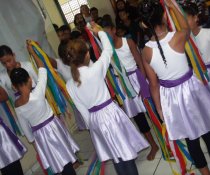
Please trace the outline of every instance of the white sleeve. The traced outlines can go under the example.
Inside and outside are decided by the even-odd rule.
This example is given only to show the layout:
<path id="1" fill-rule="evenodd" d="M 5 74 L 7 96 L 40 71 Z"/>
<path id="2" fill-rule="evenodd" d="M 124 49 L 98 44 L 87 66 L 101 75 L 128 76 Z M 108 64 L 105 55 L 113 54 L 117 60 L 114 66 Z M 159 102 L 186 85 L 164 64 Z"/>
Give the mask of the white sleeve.
<path id="1" fill-rule="evenodd" d="M 85 123 L 87 128 L 89 128 L 89 122 L 90 114 L 87 108 L 82 104 L 75 98 L 74 97 L 70 87 L 70 81 L 68 81 L 66 85 L 67 90 L 73 101 L 77 109 L 81 114 Z"/>
<path id="2" fill-rule="evenodd" d="M 30 77 L 36 82 L 38 78 L 36 73 L 33 67 L 31 62 L 27 62 L 26 65 L 27 63 L 27 67 Z"/>
<path id="3" fill-rule="evenodd" d="M 36 86 L 33 92 L 33 93 L 38 95 L 39 96 L 45 97 L 45 93 L 47 84 L 47 72 L 46 68 L 42 67 L 41 66 L 38 70 L 38 78 Z"/>
<path id="4" fill-rule="evenodd" d="M 35 138 L 34 139 L 34 134 L 33 136 L 32 130 L 29 123 L 26 119 L 23 118 L 23 116 L 21 116 L 17 113 L 18 120 L 23 131 L 25 135 L 29 142 L 33 142 Z"/>
<path id="5" fill-rule="evenodd" d="M 97 61 L 91 66 L 94 70 L 95 69 L 96 73 L 103 71 L 102 72 L 102 76 L 105 77 L 107 72 L 107 70 L 110 64 L 111 58 L 113 53 L 113 49 L 106 33 L 102 31 L 100 31 L 99 33 L 98 31 L 98 35 L 100 39 L 100 40 L 102 43 L 103 50 L 100 57 L 99 57 L 98 61 Z"/>

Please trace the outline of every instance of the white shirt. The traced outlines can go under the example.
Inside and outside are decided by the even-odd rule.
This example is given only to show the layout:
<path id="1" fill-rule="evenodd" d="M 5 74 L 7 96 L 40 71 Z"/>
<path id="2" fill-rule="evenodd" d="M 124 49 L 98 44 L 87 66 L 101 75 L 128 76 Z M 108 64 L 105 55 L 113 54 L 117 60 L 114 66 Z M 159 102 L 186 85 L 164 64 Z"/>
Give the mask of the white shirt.
<path id="1" fill-rule="evenodd" d="M 119 59 L 122 64 L 125 68 L 127 72 L 136 70 L 137 68 L 136 62 L 132 54 L 128 44 L 127 41 L 127 39 L 126 38 L 122 38 L 122 47 L 118 49 L 115 49 Z"/>
<path id="2" fill-rule="evenodd" d="M 70 66 L 64 64 L 61 59 L 55 59 L 57 63 L 57 70 L 61 75 L 64 79 L 66 83 L 69 79 L 72 79 L 71 69 Z"/>
<path id="3" fill-rule="evenodd" d="M 156 41 L 150 41 L 146 43 L 146 46 L 152 48 L 152 58 L 150 64 L 152 68 L 153 68 L 159 79 L 164 80 L 173 80 L 177 79 L 181 77 L 189 71 L 189 67 L 185 53 L 179 53 L 172 49 L 169 44 L 170 41 L 173 37 L 175 33 L 176 32 L 169 32 L 166 36 L 166 37 L 159 41 L 163 51 L 164 55 L 166 59 L 166 64 L 168 65 L 165 65 L 163 59 L 161 55 Z"/>
<path id="4" fill-rule="evenodd" d="M 111 59 L 112 54 L 113 52 L 112 47 L 106 34 L 102 31 L 101 30 L 98 34 L 98 35 L 102 43 L 103 48 L 104 48 L 99 59 L 93 65 L 89 67 L 85 66 L 78 68 L 79 69 L 81 85 L 78 88 L 78 84 L 73 79 L 68 81 L 66 85 L 67 89 L 75 104 L 77 108 L 83 116 L 86 123 L 89 124 L 89 114 L 87 114 L 87 110 L 93 107 L 94 106 L 101 104 L 111 98 L 109 91 L 105 82 L 104 79 L 106 75 Z M 82 110 L 85 109 L 84 111 Z"/>
<path id="5" fill-rule="evenodd" d="M 200 31 L 196 37 L 195 35 L 195 39 L 200 52 L 203 60 L 206 65 L 209 64 L 210 64 L 210 29 L 202 28 L 201 27 Z"/>
<path id="6" fill-rule="evenodd" d="M 0 84 L 7 92 L 10 96 L 11 98 L 12 96 L 13 100 L 15 99 L 14 94 L 15 92 L 13 88 L 12 89 L 12 84 L 9 76 L 7 72 L 7 70 L 3 70 L 0 74 Z M 32 86 L 35 87 L 35 83 L 37 80 L 37 75 L 33 68 L 32 64 L 28 61 L 23 61 L 25 62 L 20 62 L 21 68 L 25 69 L 29 74 L 29 75 L 32 79 Z"/>
<path id="7" fill-rule="evenodd" d="M 33 142 L 34 141 L 34 137 L 32 133 L 31 126 L 35 126 L 41 123 L 42 123 L 53 115 L 53 112 L 45 97 L 45 93 L 47 81 L 47 70 L 44 68 L 39 68 L 38 75 L 38 79 L 37 84 L 30 94 L 29 101 L 25 104 L 19 107 L 15 108 L 19 122 L 22 128 L 24 133 L 29 141 L 29 142 Z"/>
<path id="8" fill-rule="evenodd" d="M 57 63 L 57 70 L 61 75 L 64 79 L 65 81 L 66 82 L 71 79 L 72 79 L 71 68 L 70 66 L 64 64 L 61 59 L 55 59 Z M 91 59 L 89 65 L 90 67 L 93 63 Z"/>

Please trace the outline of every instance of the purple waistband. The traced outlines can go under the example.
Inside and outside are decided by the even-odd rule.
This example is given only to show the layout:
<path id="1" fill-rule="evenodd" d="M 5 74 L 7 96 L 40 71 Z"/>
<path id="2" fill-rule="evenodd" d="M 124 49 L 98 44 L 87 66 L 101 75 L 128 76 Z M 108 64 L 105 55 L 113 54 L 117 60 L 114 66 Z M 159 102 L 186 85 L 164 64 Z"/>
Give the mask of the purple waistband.
<path id="1" fill-rule="evenodd" d="M 127 74 L 128 76 L 133 74 L 136 73 L 139 85 L 140 85 L 140 92 L 142 99 L 149 98 L 150 96 L 150 92 L 148 82 L 147 82 L 145 77 L 144 76 L 140 71 L 141 70 L 137 69 L 134 71 L 127 72 Z"/>
<path id="2" fill-rule="evenodd" d="M 210 64 L 207 64 L 206 67 L 209 68 L 210 68 Z"/>
<path id="3" fill-rule="evenodd" d="M 159 82 L 161 86 L 168 88 L 174 87 L 179 85 L 190 79 L 192 77 L 193 73 L 192 69 L 190 69 L 187 73 L 178 79 L 174 80 L 160 80 L 159 78 Z"/>
<path id="4" fill-rule="evenodd" d="M 112 99 L 110 99 L 101 104 L 93 107 L 87 110 L 92 113 L 93 112 L 100 111 L 98 110 L 102 109 L 107 106 L 112 102 Z"/>
<path id="5" fill-rule="evenodd" d="M 45 126 L 49 123 L 54 119 L 54 114 L 53 116 L 49 118 L 43 122 L 35 126 L 30 127 L 32 128 L 32 132 L 34 132 L 40 129 Z"/>
<path id="6" fill-rule="evenodd" d="M 2 126 L 5 130 L 9 136 L 12 141 L 20 151 L 23 151 L 24 148 L 23 147 L 20 143 L 19 140 L 15 134 L 6 126 L 1 117 L 0 118 L 0 125 L 2 125 Z"/>

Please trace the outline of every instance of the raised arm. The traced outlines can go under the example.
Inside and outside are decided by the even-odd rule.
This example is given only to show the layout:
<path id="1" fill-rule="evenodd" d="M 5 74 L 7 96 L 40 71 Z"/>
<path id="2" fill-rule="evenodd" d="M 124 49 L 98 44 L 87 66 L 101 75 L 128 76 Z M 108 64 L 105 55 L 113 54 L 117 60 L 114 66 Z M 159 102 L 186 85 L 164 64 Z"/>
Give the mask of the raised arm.
<path id="1" fill-rule="evenodd" d="M 180 25 L 180 30 L 174 35 L 176 35 L 170 43 L 170 44 L 175 50 L 180 52 L 184 52 L 185 48 L 185 44 L 187 40 L 188 40 L 190 36 L 190 32 L 191 32 L 188 24 L 185 18 L 177 8 L 172 1 L 173 0 L 165 0 L 165 2 L 169 9 L 172 10 L 172 11 L 176 17 L 178 22 Z"/>
<path id="2" fill-rule="evenodd" d="M 101 30 L 95 23 L 93 26 L 92 24 L 92 30 L 96 36 L 97 35 L 98 35 L 102 44 L 103 49 L 101 55 L 98 60 L 98 61 L 95 62 L 92 67 L 96 67 L 101 70 L 103 71 L 103 75 L 105 78 L 107 71 L 107 70 L 109 66 L 113 52 L 113 49 L 106 33 L 102 31 Z"/>
<path id="3" fill-rule="evenodd" d="M 0 86 L 0 102 L 3 102 L 8 100 L 8 95 L 6 91 Z"/>
<path id="4" fill-rule="evenodd" d="M 36 63 L 38 68 L 39 68 L 38 73 L 38 77 L 37 84 L 34 90 L 34 93 L 38 94 L 36 95 L 41 95 L 41 96 L 45 95 L 46 86 L 47 82 L 47 72 L 46 68 L 45 68 L 43 63 L 34 51 L 31 44 L 29 40 L 27 42 L 27 48 L 29 52 L 33 57 Z"/>
<path id="5" fill-rule="evenodd" d="M 27 43 L 27 48 L 28 52 L 32 55 L 35 61 L 38 68 L 43 67 L 44 67 L 44 64 L 43 63 L 37 55 L 33 49 L 31 44 L 30 40 L 27 40 L 26 45 Z"/>

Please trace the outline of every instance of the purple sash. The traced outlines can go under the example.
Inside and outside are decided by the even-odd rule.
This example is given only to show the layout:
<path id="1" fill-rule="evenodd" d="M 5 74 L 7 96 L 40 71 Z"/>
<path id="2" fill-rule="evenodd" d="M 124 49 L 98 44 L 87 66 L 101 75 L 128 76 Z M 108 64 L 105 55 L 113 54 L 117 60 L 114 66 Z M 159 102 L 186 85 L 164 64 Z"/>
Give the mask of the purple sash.
<path id="1" fill-rule="evenodd" d="M 90 113 L 98 111 L 101 109 L 102 109 L 107 106 L 112 102 L 112 99 L 110 99 L 101 104 L 93 107 L 87 110 L 90 112 Z"/>
<path id="2" fill-rule="evenodd" d="M 49 123 L 54 119 L 54 114 L 53 116 L 49 118 L 43 122 L 35 126 L 30 127 L 32 128 L 32 132 L 34 132 L 40 129 L 45 126 Z"/>
<path id="3" fill-rule="evenodd" d="M 141 91 L 140 89 L 140 92 L 142 99 L 148 98 L 150 97 L 150 93 L 149 86 L 147 82 L 145 77 L 144 76 L 140 71 L 139 69 L 134 70 L 136 71 L 127 72 L 127 74 L 128 76 L 134 73 L 136 73 L 137 77 L 140 87 Z"/>
<path id="4" fill-rule="evenodd" d="M 23 147 L 20 143 L 18 137 L 6 126 L 1 117 L 0 118 L 0 125 L 2 125 L 2 126 L 5 130 L 7 134 L 8 134 L 10 138 L 19 150 L 19 151 L 23 151 L 24 148 Z"/>
<path id="5" fill-rule="evenodd" d="M 159 82 L 161 86 L 168 88 L 174 87 L 179 85 L 190 79 L 192 77 L 193 73 L 192 69 L 190 69 L 187 73 L 178 79 L 174 80 L 160 80 L 159 78 Z"/>
<path id="6" fill-rule="evenodd" d="M 207 63 L 206 68 L 210 68 L 210 64 L 208 64 Z"/>

